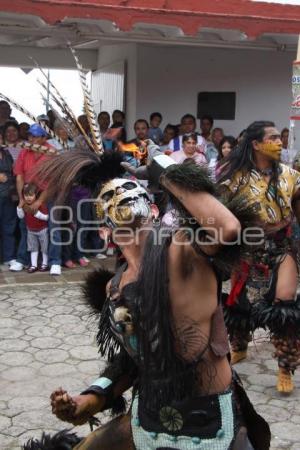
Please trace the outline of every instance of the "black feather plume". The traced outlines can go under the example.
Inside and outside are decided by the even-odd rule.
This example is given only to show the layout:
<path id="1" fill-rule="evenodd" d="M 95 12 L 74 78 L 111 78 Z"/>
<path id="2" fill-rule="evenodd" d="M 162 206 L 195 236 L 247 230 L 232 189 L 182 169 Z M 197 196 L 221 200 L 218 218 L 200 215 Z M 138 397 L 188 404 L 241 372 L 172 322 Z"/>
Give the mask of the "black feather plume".
<path id="1" fill-rule="evenodd" d="M 82 287 L 82 292 L 85 300 L 94 313 L 101 313 L 106 297 L 106 286 L 109 281 L 113 276 L 113 273 L 103 268 L 100 268 L 88 274 Z"/>
<path id="2" fill-rule="evenodd" d="M 23 450 L 71 450 L 78 444 L 79 444 L 82 438 L 78 437 L 76 433 L 71 433 L 70 430 L 63 430 L 52 436 L 48 434 L 43 433 L 40 440 L 35 439 L 31 439 L 23 446 Z"/>

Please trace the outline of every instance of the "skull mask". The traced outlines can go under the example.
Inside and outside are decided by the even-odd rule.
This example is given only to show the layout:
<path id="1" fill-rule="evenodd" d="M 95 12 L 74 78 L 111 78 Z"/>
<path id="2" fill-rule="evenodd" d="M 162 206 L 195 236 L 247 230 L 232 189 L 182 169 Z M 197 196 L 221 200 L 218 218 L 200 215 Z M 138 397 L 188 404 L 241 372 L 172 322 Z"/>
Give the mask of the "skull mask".
<path id="1" fill-rule="evenodd" d="M 116 178 L 110 181 L 103 186 L 97 199 L 96 205 L 97 215 L 100 220 L 104 220 L 108 226 L 113 228 L 123 226 L 130 226 L 136 218 L 148 218 L 150 214 L 150 198 L 145 189 L 136 182 L 132 180 Z"/>

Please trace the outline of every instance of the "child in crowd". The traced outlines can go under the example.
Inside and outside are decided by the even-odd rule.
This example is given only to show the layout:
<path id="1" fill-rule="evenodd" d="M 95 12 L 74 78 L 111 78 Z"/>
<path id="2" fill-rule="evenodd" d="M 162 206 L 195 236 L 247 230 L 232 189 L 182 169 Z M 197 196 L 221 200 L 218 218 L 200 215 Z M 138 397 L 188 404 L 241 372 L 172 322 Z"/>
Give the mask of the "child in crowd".
<path id="1" fill-rule="evenodd" d="M 31 255 L 31 265 L 28 269 L 28 273 L 33 273 L 38 270 L 44 272 L 48 270 L 48 245 L 49 241 L 48 234 L 48 224 L 47 224 L 49 217 L 47 208 L 43 205 L 40 206 L 39 210 L 33 213 L 30 208 L 33 203 L 37 200 L 39 194 L 37 186 L 32 183 L 24 184 L 23 191 L 24 205 L 21 207 L 17 207 L 17 214 L 20 219 L 26 218 L 25 219 L 27 230 L 27 249 Z M 38 269 L 38 259 L 39 247 L 41 248 L 42 256 L 42 264 Z"/>
<path id="2" fill-rule="evenodd" d="M 162 117 L 161 113 L 157 112 L 155 112 L 150 115 L 150 126 L 149 130 L 148 135 L 151 140 L 158 145 L 160 144 L 163 138 L 163 133 L 160 127 L 162 121 Z"/>

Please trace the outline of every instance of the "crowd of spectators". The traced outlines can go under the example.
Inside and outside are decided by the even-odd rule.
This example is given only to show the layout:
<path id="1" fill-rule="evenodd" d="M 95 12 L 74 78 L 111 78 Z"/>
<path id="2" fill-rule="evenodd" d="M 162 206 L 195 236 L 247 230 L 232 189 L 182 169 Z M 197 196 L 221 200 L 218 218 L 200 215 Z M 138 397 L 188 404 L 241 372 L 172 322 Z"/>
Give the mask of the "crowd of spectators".
<path id="1" fill-rule="evenodd" d="M 61 275 L 61 265 L 71 269 L 79 265 L 84 267 L 89 264 L 91 255 L 103 259 L 114 250 L 108 248 L 98 235 L 97 230 L 90 225 L 93 221 L 93 203 L 88 201 L 92 195 L 86 187 L 74 185 L 66 203 L 66 207 L 62 215 L 63 225 L 58 224 L 53 213 L 55 206 L 47 197 L 47 188 L 33 178 L 34 169 L 50 156 L 32 151 L 25 143 L 41 145 L 61 151 L 78 149 L 90 151 L 87 142 L 81 134 L 76 137 L 69 135 L 67 124 L 63 121 L 57 119 L 52 111 L 38 117 L 39 123 L 30 124 L 25 122 L 18 123 L 12 115 L 11 106 L 5 101 L 0 101 L 0 216 L 1 262 L 9 266 L 10 271 L 20 271 L 26 269 L 30 274 L 37 271 L 48 272 L 52 275 Z M 134 124 L 134 139 L 127 140 L 124 111 L 115 110 L 112 115 L 105 111 L 99 112 L 98 121 L 105 151 L 109 151 L 117 147 L 121 149 L 124 143 L 139 147 L 146 139 L 150 139 L 159 146 L 161 151 L 168 155 L 178 163 L 191 159 L 197 164 L 207 167 L 213 179 L 217 176 L 223 160 L 242 138 L 243 132 L 237 137 L 225 134 L 223 128 L 214 128 L 214 119 L 207 115 L 200 118 L 200 131 L 196 132 L 197 124 L 196 118 L 191 114 L 183 115 L 179 124 L 168 123 L 162 128 L 163 118 L 161 112 L 153 112 L 148 119 L 140 118 Z M 284 129 L 282 133 L 284 162 L 289 163 L 288 140 L 288 129 Z M 77 118 L 84 132 L 90 137 L 90 130 L 87 118 L 84 114 Z M 141 164 L 141 160 L 137 159 L 134 153 L 127 152 L 123 154 L 127 160 L 136 167 Z M 51 138 L 40 124 L 45 122 L 49 128 L 53 130 L 58 138 Z"/>

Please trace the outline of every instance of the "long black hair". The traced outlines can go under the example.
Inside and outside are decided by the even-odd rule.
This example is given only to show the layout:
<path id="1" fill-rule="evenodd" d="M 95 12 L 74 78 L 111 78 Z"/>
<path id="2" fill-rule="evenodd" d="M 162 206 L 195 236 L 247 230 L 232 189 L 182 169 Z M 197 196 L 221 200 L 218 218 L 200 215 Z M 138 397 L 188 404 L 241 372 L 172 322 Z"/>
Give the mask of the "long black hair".
<path id="1" fill-rule="evenodd" d="M 222 182 L 232 178 L 237 172 L 241 171 L 245 175 L 253 169 L 255 168 L 255 165 L 253 157 L 253 144 L 252 144 L 254 140 L 261 142 L 265 134 L 265 128 L 269 127 L 273 127 L 276 125 L 270 121 L 255 121 L 246 129 L 241 140 L 238 145 L 228 156 L 226 165 L 223 169 L 221 173 L 220 177 L 218 181 Z"/>
<path id="2" fill-rule="evenodd" d="M 172 315 L 169 290 L 168 254 L 172 238 L 171 229 L 169 234 L 164 232 L 159 245 L 155 245 L 154 237 L 156 233 L 150 233 L 147 239 L 140 273 L 137 283 L 137 302 L 135 314 L 139 351 L 138 350 L 140 371 L 139 394 L 145 407 L 153 411 L 159 410 L 163 405 L 167 405 L 172 401 L 179 401 L 191 395 L 195 388 L 195 381 L 199 375 L 195 364 L 189 364 L 179 357 L 175 350 L 176 332 L 174 328 L 174 321 Z"/>
<path id="3" fill-rule="evenodd" d="M 144 405 L 152 410 L 157 410 L 163 405 L 170 404 L 170 401 L 180 401 L 193 395 L 197 386 L 202 385 L 204 373 L 211 381 L 216 374 L 214 364 L 208 360 L 203 352 L 193 363 L 184 359 L 176 347 L 180 340 L 180 330 L 176 326 L 172 311 L 169 287 L 169 263 L 168 256 L 174 233 L 180 232 L 186 234 L 190 230 L 201 228 L 201 224 L 195 222 L 189 212 L 175 198 L 170 195 L 170 199 L 174 208 L 179 212 L 182 223 L 177 230 L 155 227 L 149 234 L 146 241 L 138 279 L 136 285 L 136 307 L 134 323 L 139 345 L 138 352 L 140 373 L 139 384 L 139 394 Z M 217 192 L 205 169 L 193 164 L 171 165 L 165 173 L 166 178 L 177 186 L 190 192 L 206 192 L 217 197 Z M 231 272 L 230 268 L 239 258 L 242 246 L 238 245 L 226 246 L 213 258 L 213 262 L 209 258 L 209 264 L 212 264 L 219 279 L 225 271 Z M 242 198 L 236 197 L 227 205 L 240 222 L 243 229 L 254 224 L 252 211 Z M 203 344 L 207 344 L 208 338 L 203 335 Z"/>
<path id="4" fill-rule="evenodd" d="M 229 135 L 223 137 L 218 146 L 218 156 L 217 160 L 219 161 L 223 159 L 224 157 L 222 152 L 222 148 L 225 143 L 229 143 L 230 147 L 231 147 L 231 151 L 236 147 L 237 143 L 236 137 Z"/>
<path id="5" fill-rule="evenodd" d="M 232 180 L 235 175 L 240 172 L 242 176 L 250 179 L 251 171 L 256 168 L 253 156 L 253 141 L 262 142 L 265 134 L 265 128 L 270 127 L 276 127 L 273 121 L 255 121 L 246 129 L 241 140 L 238 145 L 228 156 L 224 161 L 224 163 L 217 181 L 221 185 L 224 181 Z M 279 207 L 282 215 L 281 205 L 279 201 L 278 190 L 278 180 L 280 171 L 279 162 L 274 160 L 272 163 L 272 172 L 268 187 L 266 194 L 273 189 L 275 201 Z M 239 194 L 240 185 L 234 195 Z"/>

